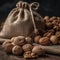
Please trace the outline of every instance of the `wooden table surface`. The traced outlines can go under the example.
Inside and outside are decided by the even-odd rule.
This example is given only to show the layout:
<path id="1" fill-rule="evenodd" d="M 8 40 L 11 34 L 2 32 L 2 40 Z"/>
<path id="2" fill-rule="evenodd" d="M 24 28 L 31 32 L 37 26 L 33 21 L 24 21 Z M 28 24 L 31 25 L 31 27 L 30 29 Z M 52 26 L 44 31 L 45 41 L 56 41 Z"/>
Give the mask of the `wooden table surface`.
<path id="1" fill-rule="evenodd" d="M 11 54 L 6 54 L 3 50 L 1 46 L 0 44 L 0 60 L 27 60 L 22 57 L 20 56 L 15 56 Z M 40 56 L 39 58 L 33 59 L 26 59 L 29 60 L 60 60 L 60 56 L 56 55 L 48 54 L 43 55 L 45 56 Z"/>

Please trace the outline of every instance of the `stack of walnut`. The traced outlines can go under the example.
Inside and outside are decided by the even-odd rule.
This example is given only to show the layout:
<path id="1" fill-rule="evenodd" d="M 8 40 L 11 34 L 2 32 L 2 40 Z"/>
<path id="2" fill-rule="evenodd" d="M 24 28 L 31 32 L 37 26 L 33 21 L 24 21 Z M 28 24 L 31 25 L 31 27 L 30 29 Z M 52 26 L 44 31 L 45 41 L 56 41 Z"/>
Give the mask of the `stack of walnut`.
<path id="1" fill-rule="evenodd" d="M 30 37 L 19 36 L 11 38 L 11 40 L 9 41 L 5 41 L 2 45 L 2 46 L 5 52 L 6 51 L 8 53 L 13 53 L 15 55 L 23 55 L 25 59 L 26 58 L 35 58 L 39 56 L 44 54 L 46 52 L 39 46 L 34 46 L 33 43 L 36 43 L 42 45 L 52 45 L 59 44 L 60 42 L 60 17 L 56 17 L 54 16 L 50 18 L 49 16 L 45 16 L 44 19 L 46 27 L 45 25 L 46 30 L 45 28 L 45 32 L 42 36 L 40 35 L 33 36 L 35 37 L 33 39 Z"/>
<path id="2" fill-rule="evenodd" d="M 10 39 L 12 40 L 6 41 L 2 44 L 2 46 L 5 52 L 14 54 L 15 55 L 23 55 L 25 59 L 26 58 L 35 58 L 43 54 L 44 54 L 44 50 L 38 46 L 33 46 L 32 42 L 33 44 L 33 42 L 32 38 L 28 37 L 20 36 L 16 36 L 18 37 L 14 37 Z M 36 49 L 37 49 L 37 50 L 36 51 Z"/>
<path id="3" fill-rule="evenodd" d="M 37 43 L 41 44 L 42 45 L 52 45 L 59 44 L 60 42 L 60 17 L 56 17 L 54 16 L 50 18 L 48 17 L 50 16 L 45 16 L 44 19 L 46 25 L 45 28 L 46 26 L 45 33 L 44 32 L 43 36 L 41 36 L 39 35 L 34 38 L 34 42 Z"/>

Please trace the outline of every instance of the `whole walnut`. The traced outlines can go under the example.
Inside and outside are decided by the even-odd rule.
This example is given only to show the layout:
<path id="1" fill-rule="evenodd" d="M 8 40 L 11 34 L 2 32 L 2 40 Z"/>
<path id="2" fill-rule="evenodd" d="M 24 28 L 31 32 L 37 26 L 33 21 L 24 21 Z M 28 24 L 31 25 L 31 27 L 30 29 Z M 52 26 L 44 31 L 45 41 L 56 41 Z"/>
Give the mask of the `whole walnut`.
<path id="1" fill-rule="evenodd" d="M 34 37 L 34 41 L 35 43 L 39 43 L 39 41 L 41 37 L 39 34 L 38 36 L 36 36 Z"/>
<path id="2" fill-rule="evenodd" d="M 58 20 L 53 20 L 52 24 L 54 25 L 58 25 Z"/>
<path id="3" fill-rule="evenodd" d="M 50 20 L 54 20 L 58 17 L 54 16 L 50 18 Z"/>
<path id="4" fill-rule="evenodd" d="M 38 55 L 32 52 L 31 54 L 32 58 L 37 58 L 38 56 Z"/>
<path id="5" fill-rule="evenodd" d="M 34 53 L 30 51 L 26 51 L 28 52 L 25 52 L 23 56 L 24 56 L 25 59 L 31 58 L 35 58 L 39 56 Z"/>
<path id="6" fill-rule="evenodd" d="M 60 24 L 59 22 L 59 26 L 60 28 Z"/>
<path id="7" fill-rule="evenodd" d="M 53 24 L 51 22 L 47 22 L 49 23 L 46 23 L 46 28 L 48 29 L 52 29 L 53 28 Z"/>
<path id="8" fill-rule="evenodd" d="M 50 33 L 55 34 L 55 30 L 51 29 L 47 31 Z"/>
<path id="9" fill-rule="evenodd" d="M 51 32 L 47 32 L 42 36 L 45 37 L 49 37 L 50 38 L 52 34 Z"/>
<path id="10" fill-rule="evenodd" d="M 56 35 L 60 35 L 60 31 L 58 31 L 54 34 Z"/>
<path id="11" fill-rule="evenodd" d="M 60 20 L 60 17 L 57 17 L 57 21 L 58 20 Z M 60 21 L 59 21 L 59 22 L 60 22 Z"/>
<path id="12" fill-rule="evenodd" d="M 31 37 L 27 37 L 25 38 L 26 42 L 26 43 L 31 44 L 33 43 L 33 39 Z"/>
<path id="13" fill-rule="evenodd" d="M 25 44 L 25 37 L 23 36 L 19 36 L 14 38 L 14 42 L 12 42 L 16 45 L 17 45 L 21 46 Z"/>
<path id="14" fill-rule="evenodd" d="M 52 28 L 56 31 L 59 31 L 60 30 L 59 26 L 55 26 Z"/>
<path id="15" fill-rule="evenodd" d="M 48 21 L 49 20 L 49 16 L 45 16 L 44 19 L 44 20 Z"/>
<path id="16" fill-rule="evenodd" d="M 12 48 L 15 46 L 13 44 L 9 43 L 4 46 L 4 51 L 8 53 L 12 53 Z"/>
<path id="17" fill-rule="evenodd" d="M 13 37 L 12 36 L 11 41 L 14 42 L 15 37 Z"/>
<path id="18" fill-rule="evenodd" d="M 42 55 L 44 52 L 44 50 L 39 46 L 34 46 L 34 49 L 33 47 L 32 52 L 38 55 Z"/>
<path id="19" fill-rule="evenodd" d="M 6 44 L 10 44 L 12 42 L 9 40 L 10 41 L 6 40 L 8 41 L 3 42 L 2 47 L 5 48 Z"/>
<path id="20" fill-rule="evenodd" d="M 57 44 L 59 39 L 58 36 L 54 35 L 53 34 L 50 38 L 50 40 L 52 43 L 53 44 Z"/>
<path id="21" fill-rule="evenodd" d="M 27 51 L 31 51 L 33 47 L 31 44 L 24 44 L 26 45 L 22 45 L 24 46 L 22 47 L 25 52 Z"/>
<path id="22" fill-rule="evenodd" d="M 50 41 L 49 37 L 42 37 L 41 39 L 40 37 L 39 43 L 42 45 L 47 45 L 51 42 Z"/>
<path id="23" fill-rule="evenodd" d="M 31 53 L 31 51 L 26 51 L 28 52 L 25 52 L 23 56 L 24 56 L 25 59 L 32 58 Z"/>
<path id="24" fill-rule="evenodd" d="M 22 47 L 21 47 L 17 45 L 12 48 L 12 53 L 15 55 L 21 55 L 23 51 Z"/>

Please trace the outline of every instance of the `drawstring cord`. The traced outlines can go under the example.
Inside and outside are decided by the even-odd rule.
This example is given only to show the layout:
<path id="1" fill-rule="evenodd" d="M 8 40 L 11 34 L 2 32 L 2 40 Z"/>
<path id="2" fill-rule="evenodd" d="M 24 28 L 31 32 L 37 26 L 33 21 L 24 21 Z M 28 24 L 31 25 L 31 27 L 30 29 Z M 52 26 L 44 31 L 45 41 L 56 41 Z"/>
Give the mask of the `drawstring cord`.
<path id="1" fill-rule="evenodd" d="M 37 28 L 35 22 L 32 9 L 35 10 L 37 10 L 39 6 L 39 3 L 35 2 L 34 2 L 30 4 L 28 4 L 31 15 L 33 25 L 34 29 L 34 33 L 37 34 L 35 33 L 39 33 Z M 23 2 L 21 0 L 19 3 L 18 2 L 16 6 L 18 7 L 21 7 Z M 24 3 L 25 3 L 25 2 L 24 1 Z"/>
<path id="2" fill-rule="evenodd" d="M 34 30 L 35 35 L 37 32 L 38 34 L 38 30 L 35 23 L 33 14 L 32 9 L 37 10 L 39 6 L 39 3 L 35 2 L 29 5 L 29 7 L 30 11 L 33 24 Z M 32 6 L 35 6 L 35 8 L 32 8 Z M 36 6 L 36 4 L 37 4 L 37 5 Z"/>

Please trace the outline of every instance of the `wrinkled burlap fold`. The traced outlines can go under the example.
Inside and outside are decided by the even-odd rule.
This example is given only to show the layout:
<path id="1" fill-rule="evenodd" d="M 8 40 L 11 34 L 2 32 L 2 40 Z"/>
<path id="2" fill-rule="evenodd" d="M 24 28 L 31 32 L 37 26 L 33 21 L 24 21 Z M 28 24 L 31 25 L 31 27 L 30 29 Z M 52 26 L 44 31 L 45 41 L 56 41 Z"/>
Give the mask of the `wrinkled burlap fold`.
<path id="1" fill-rule="evenodd" d="M 44 22 L 41 16 L 36 12 L 34 10 L 38 9 L 39 4 L 36 2 L 35 2 L 31 4 L 29 4 L 26 2 L 19 1 L 16 5 L 16 8 L 12 9 L 12 10 L 9 14 L 6 20 L 2 29 L 0 33 L 0 37 L 7 38 L 9 38 L 21 35 L 25 36 L 29 36 L 33 31 L 36 32 L 39 30 L 44 30 Z"/>

